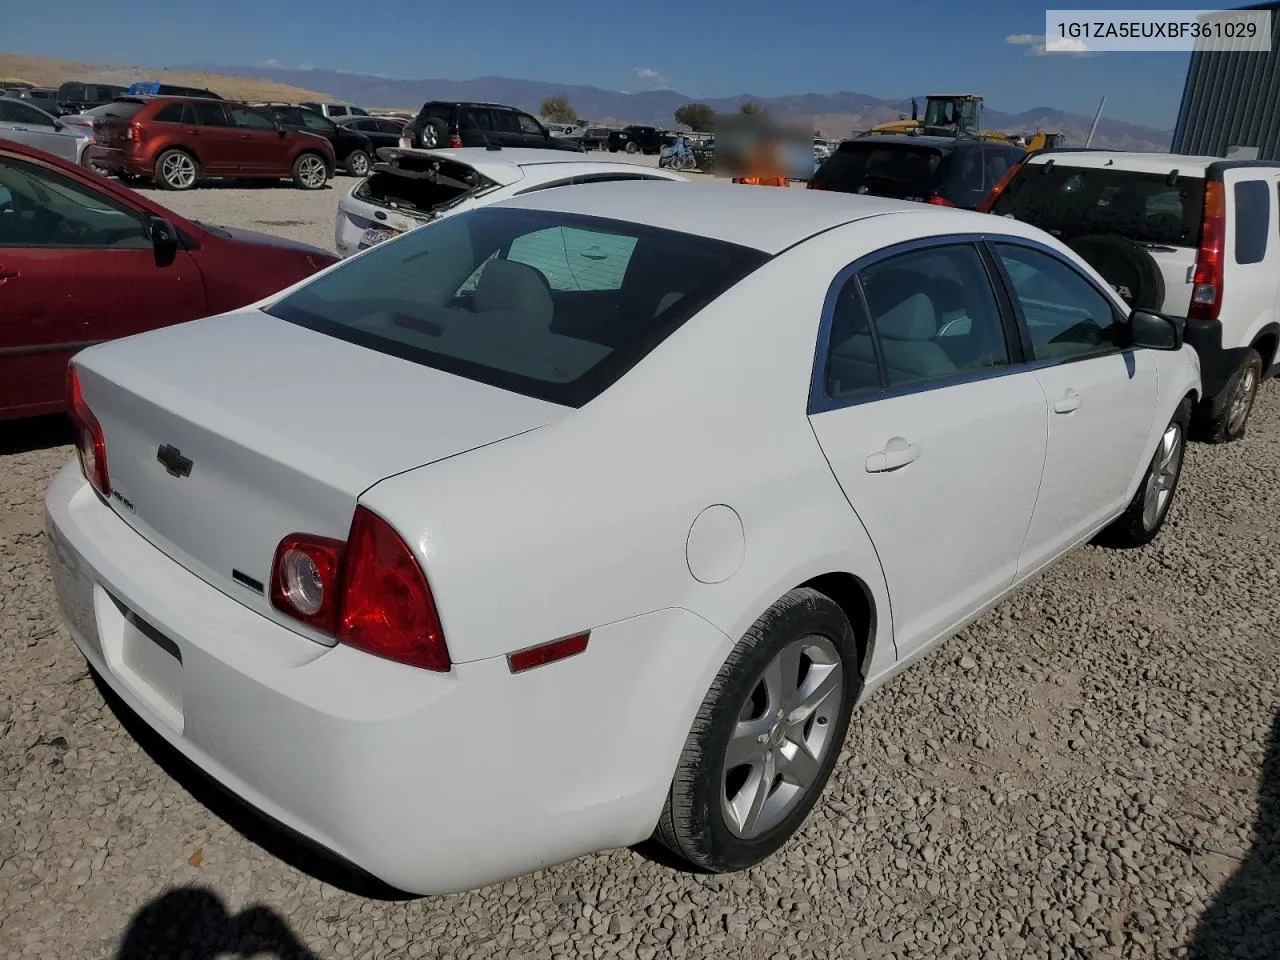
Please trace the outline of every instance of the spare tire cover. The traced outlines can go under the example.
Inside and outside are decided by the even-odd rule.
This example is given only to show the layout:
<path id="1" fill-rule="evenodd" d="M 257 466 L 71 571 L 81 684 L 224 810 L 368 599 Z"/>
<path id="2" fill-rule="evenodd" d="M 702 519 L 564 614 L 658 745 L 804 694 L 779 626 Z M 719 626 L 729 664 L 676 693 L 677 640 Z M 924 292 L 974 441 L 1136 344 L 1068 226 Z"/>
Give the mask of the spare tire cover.
<path id="1" fill-rule="evenodd" d="M 1068 240 L 1067 245 L 1093 267 L 1121 296 L 1132 309 L 1160 309 L 1165 299 L 1165 285 L 1162 272 L 1154 259 L 1143 247 L 1124 237 L 1113 235 L 1087 235 Z"/>

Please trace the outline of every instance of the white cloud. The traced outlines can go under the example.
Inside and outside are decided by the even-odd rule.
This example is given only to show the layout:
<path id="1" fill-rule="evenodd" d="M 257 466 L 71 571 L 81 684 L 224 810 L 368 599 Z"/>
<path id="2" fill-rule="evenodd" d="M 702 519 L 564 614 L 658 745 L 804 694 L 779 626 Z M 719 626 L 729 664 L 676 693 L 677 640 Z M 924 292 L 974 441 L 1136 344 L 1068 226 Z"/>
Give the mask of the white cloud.
<path id="1" fill-rule="evenodd" d="M 1041 56 L 1061 54 L 1077 57 L 1093 57 L 1100 56 L 1101 52 L 1089 50 L 1081 40 L 1073 38 L 1055 39 L 1051 46 L 1046 44 L 1045 35 L 1029 34 L 1011 34 L 1004 38 L 1007 44 L 1026 47 L 1028 56 Z"/>
<path id="2" fill-rule="evenodd" d="M 269 58 L 261 63 L 260 66 L 267 68 L 282 68 L 283 64 L 279 61 L 273 58 Z"/>
<path id="3" fill-rule="evenodd" d="M 667 81 L 660 71 L 647 67 L 637 67 L 634 72 L 637 77 L 647 89 L 661 89 L 667 87 Z"/>

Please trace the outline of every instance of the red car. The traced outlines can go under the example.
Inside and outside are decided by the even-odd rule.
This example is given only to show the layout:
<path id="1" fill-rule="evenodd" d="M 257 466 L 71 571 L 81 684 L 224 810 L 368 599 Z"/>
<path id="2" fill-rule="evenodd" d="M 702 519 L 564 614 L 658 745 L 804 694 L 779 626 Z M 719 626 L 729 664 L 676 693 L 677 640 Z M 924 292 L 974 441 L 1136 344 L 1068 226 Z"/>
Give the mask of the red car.
<path id="1" fill-rule="evenodd" d="M 152 179 L 164 189 L 187 190 L 206 177 L 228 177 L 240 179 L 291 179 L 300 189 L 322 189 L 333 176 L 336 162 L 333 146 L 322 136 L 282 126 L 269 113 L 238 102 L 207 99 L 139 96 L 117 98 L 94 124 L 95 143 L 89 148 L 91 163 L 125 179 Z"/>
<path id="2" fill-rule="evenodd" d="M 181 218 L 123 186 L 46 153 L 0 139 L 0 420 L 63 411 L 67 359 L 84 346 L 227 311 L 255 302 L 308 276 L 338 260 L 327 251 L 262 234 L 202 224 Z"/>

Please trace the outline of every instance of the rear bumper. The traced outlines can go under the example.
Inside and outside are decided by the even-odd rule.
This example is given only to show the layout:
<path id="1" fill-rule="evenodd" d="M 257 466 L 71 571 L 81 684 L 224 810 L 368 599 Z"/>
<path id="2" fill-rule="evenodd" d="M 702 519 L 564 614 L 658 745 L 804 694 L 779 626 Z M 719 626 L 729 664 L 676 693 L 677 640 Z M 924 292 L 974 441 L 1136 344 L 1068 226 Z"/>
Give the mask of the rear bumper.
<path id="1" fill-rule="evenodd" d="M 126 153 L 120 149 L 93 144 L 88 147 L 88 160 L 114 174 L 127 174 L 137 176 L 150 176 L 154 171 L 142 160 Z"/>
<path id="2" fill-rule="evenodd" d="M 721 632 L 687 610 L 665 610 L 594 629 L 586 654 L 513 677 L 502 657 L 459 664 L 447 675 L 414 669 L 343 647 L 324 647 L 269 621 L 189 573 L 142 538 L 97 497 L 72 461 L 56 476 L 46 496 L 46 527 L 54 581 L 64 619 L 80 652 L 128 707 L 182 755 L 252 807 L 396 888 L 425 895 L 456 892 L 530 872 L 583 854 L 638 842 L 652 833 L 694 713 L 731 645 Z"/>
<path id="3" fill-rule="evenodd" d="M 1248 347 L 1224 348 L 1222 341 L 1223 331 L 1220 321 L 1188 321 L 1185 325 L 1185 341 L 1195 349 L 1200 360 L 1203 389 L 1201 412 L 1215 415 L 1220 412 L 1227 399 L 1226 385 L 1243 360 Z"/>

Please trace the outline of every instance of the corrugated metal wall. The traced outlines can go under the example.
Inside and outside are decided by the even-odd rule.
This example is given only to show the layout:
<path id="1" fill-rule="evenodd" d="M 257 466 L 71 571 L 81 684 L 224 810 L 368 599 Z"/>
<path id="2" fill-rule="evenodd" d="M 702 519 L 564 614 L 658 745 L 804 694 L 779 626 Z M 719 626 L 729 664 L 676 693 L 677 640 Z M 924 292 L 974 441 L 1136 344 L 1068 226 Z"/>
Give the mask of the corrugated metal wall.
<path id="1" fill-rule="evenodd" d="M 1272 8 L 1272 48 L 1270 52 L 1197 52 L 1192 54 L 1171 152 L 1192 155 L 1225 156 L 1231 146 L 1250 146 L 1258 148 L 1258 159 L 1280 160 L 1280 11 L 1280 2 L 1250 9 Z"/>

